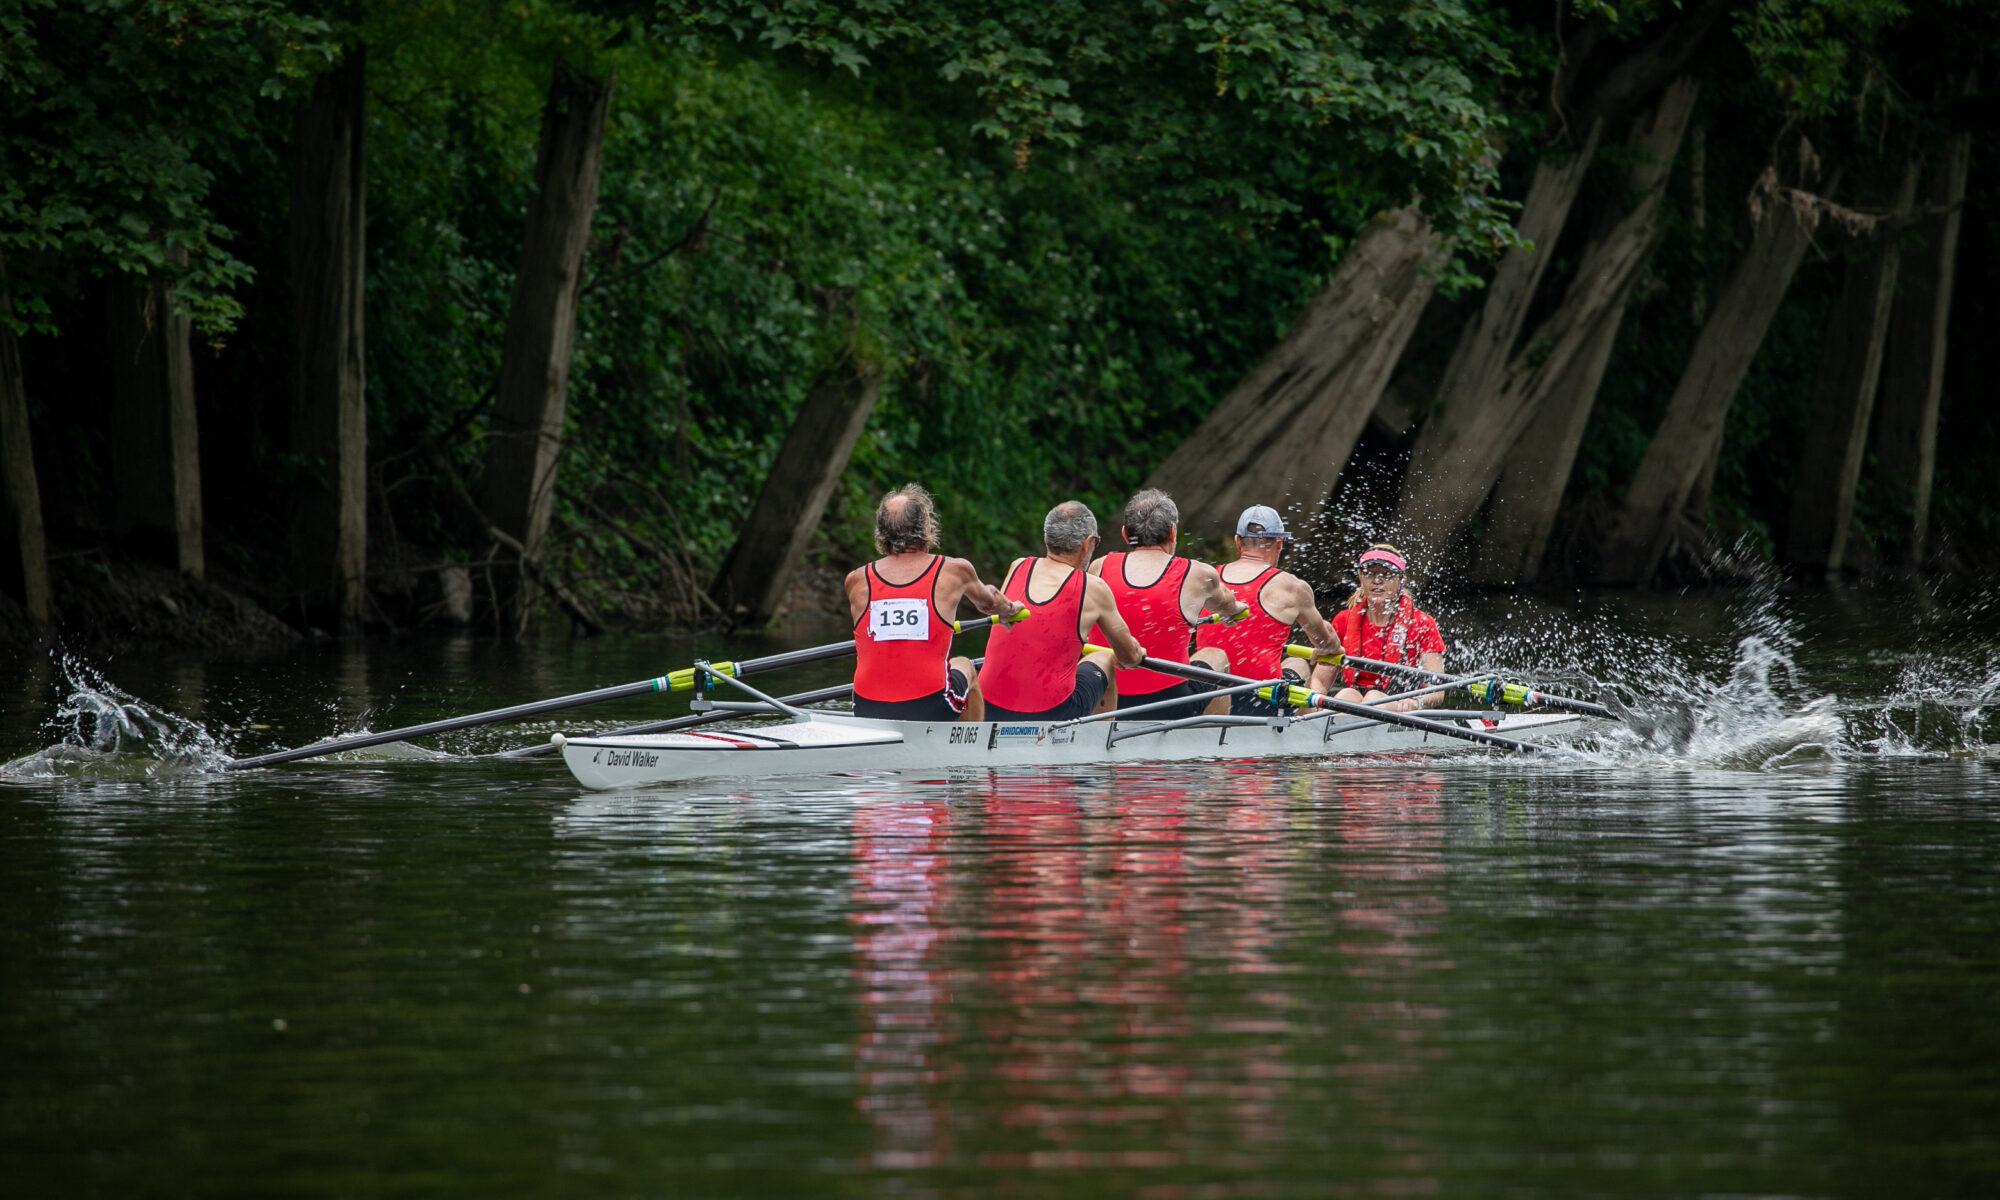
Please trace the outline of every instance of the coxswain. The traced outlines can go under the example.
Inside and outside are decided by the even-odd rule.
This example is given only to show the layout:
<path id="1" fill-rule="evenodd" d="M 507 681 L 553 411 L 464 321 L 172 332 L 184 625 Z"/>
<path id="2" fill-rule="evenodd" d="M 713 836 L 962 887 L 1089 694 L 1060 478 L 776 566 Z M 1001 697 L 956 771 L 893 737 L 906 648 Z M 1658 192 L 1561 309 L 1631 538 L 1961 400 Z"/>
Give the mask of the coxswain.
<path id="1" fill-rule="evenodd" d="M 1146 654 L 1120 615 L 1110 587 L 1086 569 L 1100 540 L 1094 515 L 1086 505 L 1072 499 L 1051 509 L 1043 522 L 1044 555 L 1014 560 L 1002 589 L 1006 598 L 1026 605 L 1033 619 L 991 631 L 978 682 L 985 701 L 985 720 L 1060 721 L 1106 710 L 1117 696 L 1112 687 L 1113 664 L 1135 667 Z M 1086 631 L 1096 626 L 1111 649 L 1081 656 Z"/>
<path id="2" fill-rule="evenodd" d="M 1131 550 L 1103 555 L 1089 569 L 1109 586 L 1121 616 L 1150 657 L 1183 664 L 1193 662 L 1219 673 L 1230 670 L 1226 650 L 1214 645 L 1189 654 L 1198 616 L 1205 608 L 1231 620 L 1248 614 L 1251 609 L 1224 586 L 1214 566 L 1174 554 L 1178 530 L 1178 507 L 1166 492 L 1147 488 L 1130 497 L 1122 512 L 1121 534 Z M 1187 699 L 1185 706 L 1146 713 L 1146 719 L 1167 720 L 1228 713 L 1227 698 L 1201 699 L 1216 686 L 1143 668 L 1120 670 L 1115 678 L 1117 708 Z M 1099 632 L 1093 631 L 1090 641 L 1101 642 Z"/>
<path id="3" fill-rule="evenodd" d="M 1206 624 L 1197 629 L 1196 644 L 1199 649 L 1218 648 L 1226 652 L 1234 675 L 1258 680 L 1284 678 L 1293 686 L 1309 686 L 1314 671 L 1302 659 L 1286 658 L 1284 649 L 1295 625 L 1302 630 L 1317 651 L 1331 655 L 1340 646 L 1332 629 L 1316 609 L 1312 587 L 1278 565 L 1284 544 L 1292 538 L 1275 508 L 1254 504 L 1240 513 L 1234 540 L 1237 558 L 1219 568 L 1220 580 L 1235 598 L 1252 608 L 1249 615 L 1229 625 Z M 1231 698 L 1231 714 L 1242 716 L 1269 716 L 1283 713 L 1287 708 L 1245 692 Z"/>
<path id="4" fill-rule="evenodd" d="M 853 702 L 854 715 L 879 719 L 944 722 L 980 719 L 972 662 L 967 657 L 950 655 L 953 627 L 962 599 L 984 614 L 997 617 L 1022 613 L 1022 606 L 981 580 L 967 559 L 939 556 L 940 528 L 931 494 L 913 482 L 885 495 L 876 509 L 874 542 L 880 558 L 847 574 L 844 584 L 853 622 L 856 651 Z"/>
<path id="5" fill-rule="evenodd" d="M 1435 619 L 1416 608 L 1406 586 L 1407 565 L 1404 556 L 1390 544 L 1378 543 L 1365 550 L 1356 560 L 1357 587 L 1344 608 L 1334 616 L 1334 628 L 1345 654 L 1414 666 L 1430 672 L 1443 672 L 1445 645 Z M 1396 679 L 1352 666 L 1331 667 L 1323 665 L 1315 671 L 1317 686 L 1330 687 L 1337 672 L 1344 685 L 1335 698 L 1352 702 L 1375 702 L 1395 691 L 1415 690 Z M 1398 712 L 1439 705 L 1444 700 L 1444 692 L 1432 692 L 1424 696 L 1390 702 L 1381 706 Z"/>

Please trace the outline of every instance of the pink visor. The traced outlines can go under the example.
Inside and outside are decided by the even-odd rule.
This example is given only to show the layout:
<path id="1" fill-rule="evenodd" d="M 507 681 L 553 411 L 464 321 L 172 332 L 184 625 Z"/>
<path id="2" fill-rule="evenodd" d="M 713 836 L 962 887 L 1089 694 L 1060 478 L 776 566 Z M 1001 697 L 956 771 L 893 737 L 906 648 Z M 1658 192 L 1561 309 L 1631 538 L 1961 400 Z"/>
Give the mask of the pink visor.
<path id="1" fill-rule="evenodd" d="M 1358 556 L 1357 569 L 1365 569 L 1370 563 L 1379 563 L 1392 568 L 1398 574 L 1407 573 L 1406 560 L 1392 551 L 1381 549 L 1371 549 Z"/>

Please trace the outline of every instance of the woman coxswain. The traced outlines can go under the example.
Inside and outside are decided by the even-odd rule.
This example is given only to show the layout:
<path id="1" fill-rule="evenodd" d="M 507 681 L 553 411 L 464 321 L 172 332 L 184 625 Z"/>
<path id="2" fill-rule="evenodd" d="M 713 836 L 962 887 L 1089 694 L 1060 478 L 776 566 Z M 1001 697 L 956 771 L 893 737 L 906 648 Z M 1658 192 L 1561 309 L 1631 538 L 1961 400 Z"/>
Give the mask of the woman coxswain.
<path id="1" fill-rule="evenodd" d="M 1445 645 L 1435 619 L 1416 608 L 1406 589 L 1407 561 L 1395 547 L 1379 542 L 1362 553 L 1355 562 L 1358 586 L 1344 609 L 1336 614 L 1333 625 L 1345 654 L 1418 667 L 1429 672 L 1443 672 Z M 1335 698 L 1352 702 L 1371 702 L 1385 698 L 1392 691 L 1411 690 L 1396 679 L 1353 666 L 1321 667 L 1315 673 L 1325 679 L 1338 672 L 1344 685 Z M 1445 693 L 1433 692 L 1425 696 L 1391 702 L 1381 706 L 1398 712 L 1440 705 Z"/>

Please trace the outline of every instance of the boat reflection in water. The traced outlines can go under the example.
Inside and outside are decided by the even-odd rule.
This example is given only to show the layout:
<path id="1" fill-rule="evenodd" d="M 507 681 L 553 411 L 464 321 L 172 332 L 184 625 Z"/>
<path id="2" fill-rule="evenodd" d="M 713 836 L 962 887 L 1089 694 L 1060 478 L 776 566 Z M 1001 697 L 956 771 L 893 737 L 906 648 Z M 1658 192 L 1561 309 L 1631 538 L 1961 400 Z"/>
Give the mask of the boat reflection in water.
<path id="1" fill-rule="evenodd" d="M 1415 1109 L 1443 1009 L 1411 998 L 1413 979 L 1452 965 L 1436 942 L 1444 907 L 1437 783 L 1378 773 L 1357 783 L 1331 768 L 1207 777 L 1233 784 L 1227 800 L 1190 793 L 1186 772 L 1135 767 L 1080 778 L 1037 771 L 994 772 L 968 785 L 917 787 L 870 796 L 855 811 L 852 915 L 860 1028 L 854 1048 L 860 1107 L 874 1127 L 875 1169 L 1000 1168 L 1251 1171 L 1337 1143 L 1419 1183 L 1429 1154 Z M 1319 898 L 1293 894 L 1304 880 L 1328 878 L 1315 862 L 1336 850 L 1350 866 Z M 1339 927 L 1336 956 L 1314 959 L 1328 926 Z"/>

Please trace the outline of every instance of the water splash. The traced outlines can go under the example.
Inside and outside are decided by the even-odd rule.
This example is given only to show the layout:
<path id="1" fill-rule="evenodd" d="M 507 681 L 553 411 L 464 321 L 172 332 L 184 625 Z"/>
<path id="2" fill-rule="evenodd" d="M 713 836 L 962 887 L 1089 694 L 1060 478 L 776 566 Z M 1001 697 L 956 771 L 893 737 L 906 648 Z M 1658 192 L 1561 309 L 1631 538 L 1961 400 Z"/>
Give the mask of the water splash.
<path id="1" fill-rule="evenodd" d="M 57 658 L 63 694 L 47 727 L 55 741 L 44 749 L 0 765 L 0 780 L 30 780 L 62 778 L 133 782 L 218 768 L 231 757 L 225 747 L 202 725 L 132 696 L 102 676 L 96 669 L 66 653 Z"/>

